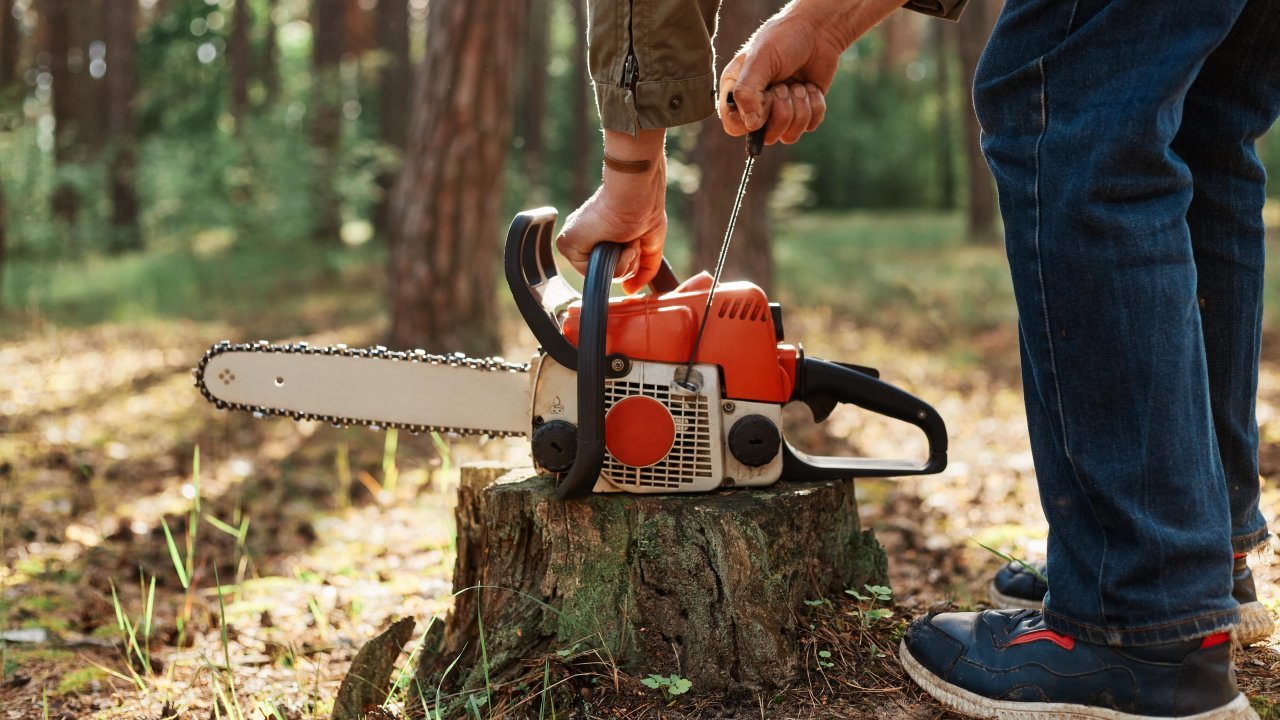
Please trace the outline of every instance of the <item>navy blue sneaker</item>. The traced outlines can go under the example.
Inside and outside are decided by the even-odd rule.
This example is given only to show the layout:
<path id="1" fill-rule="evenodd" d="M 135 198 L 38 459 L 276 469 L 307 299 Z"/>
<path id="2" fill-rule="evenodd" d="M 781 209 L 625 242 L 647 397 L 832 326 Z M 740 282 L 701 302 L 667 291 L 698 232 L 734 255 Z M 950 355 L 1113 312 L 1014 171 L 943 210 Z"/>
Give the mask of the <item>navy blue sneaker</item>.
<path id="1" fill-rule="evenodd" d="M 1257 716 L 1236 686 L 1229 633 L 1220 633 L 1201 639 L 1140 647 L 1114 647 L 1086 643 L 1050 630 L 1037 610 L 1007 610 L 963 613 L 930 614 L 911 623 L 900 646 L 900 660 L 906 672 L 928 693 L 950 708 L 973 717 L 1018 720 L 1046 720 L 1182 718 L 1192 720 L 1257 720 Z"/>
<path id="2" fill-rule="evenodd" d="M 1025 564 L 1017 562 L 1009 562 L 998 570 L 989 589 L 990 600 L 995 607 L 1008 608 L 1042 609 L 1044 597 L 1049 589 L 1046 580 L 1047 564 L 1043 562 Z"/>
<path id="3" fill-rule="evenodd" d="M 1009 562 L 998 570 L 989 589 L 989 596 L 993 606 L 1001 608 L 1017 608 L 1042 609 L 1044 597 L 1048 589 L 1046 582 L 1047 567 L 1044 562 L 1024 564 L 1016 562 Z M 1258 599 L 1254 579 L 1247 562 L 1247 554 L 1234 555 L 1233 574 L 1233 597 L 1240 605 L 1240 622 L 1235 630 L 1238 641 L 1244 646 L 1263 641 L 1272 635 L 1275 629 L 1273 617 Z"/>

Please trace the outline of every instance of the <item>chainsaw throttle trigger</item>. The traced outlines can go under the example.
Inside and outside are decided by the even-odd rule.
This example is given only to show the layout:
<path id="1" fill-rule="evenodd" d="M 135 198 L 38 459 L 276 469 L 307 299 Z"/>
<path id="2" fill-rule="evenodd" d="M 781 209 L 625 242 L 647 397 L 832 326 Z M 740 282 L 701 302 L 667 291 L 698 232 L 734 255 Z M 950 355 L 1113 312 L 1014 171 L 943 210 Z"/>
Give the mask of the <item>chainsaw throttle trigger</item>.
<path id="1" fill-rule="evenodd" d="M 606 336 L 610 287 L 623 244 L 603 242 L 594 247 L 590 256 L 583 290 L 579 338 L 575 363 L 577 375 L 577 448 L 572 465 L 556 489 L 556 497 L 562 500 L 581 498 L 591 494 L 604 463 L 605 447 L 605 422 Z"/>
<path id="2" fill-rule="evenodd" d="M 568 304 L 582 297 L 557 271 L 554 251 L 556 212 L 554 208 L 544 207 L 519 213 L 509 227 L 504 254 L 504 273 L 515 302 L 526 323 L 546 353 L 561 365 L 571 370 L 577 370 L 577 349 L 564 337 L 559 324 L 559 314 Z M 658 295 L 676 290 L 680 282 L 665 257 L 657 274 L 649 286 Z"/>
<path id="3" fill-rule="evenodd" d="M 928 458 L 923 464 L 903 459 L 885 459 L 807 455 L 784 442 L 782 480 L 818 480 L 860 477 L 885 477 L 939 473 L 946 467 L 948 439 L 944 422 L 936 410 L 922 400 L 867 373 L 835 363 L 805 356 L 793 398 L 815 408 L 815 420 L 819 406 L 828 412 L 837 403 L 852 404 L 873 412 L 912 424 L 924 431 L 928 444 Z"/>

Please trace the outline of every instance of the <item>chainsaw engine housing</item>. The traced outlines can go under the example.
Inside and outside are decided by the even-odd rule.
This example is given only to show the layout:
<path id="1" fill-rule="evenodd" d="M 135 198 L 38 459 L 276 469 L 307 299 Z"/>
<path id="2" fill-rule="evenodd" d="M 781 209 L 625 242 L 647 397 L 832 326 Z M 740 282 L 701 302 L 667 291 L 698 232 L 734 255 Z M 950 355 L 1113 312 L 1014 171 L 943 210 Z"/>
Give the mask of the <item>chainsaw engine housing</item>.
<path id="1" fill-rule="evenodd" d="M 717 365 L 696 364 L 693 371 L 704 380 L 696 393 L 674 382 L 678 372 L 683 373 L 684 365 L 632 360 L 624 370 L 608 378 L 605 384 L 605 461 L 593 491 L 644 493 L 702 492 L 722 487 L 771 485 L 781 477 L 783 457 L 777 439 L 781 421 L 781 404 L 723 399 Z M 577 374 L 544 355 L 535 358 L 531 371 L 535 374 L 532 404 L 532 433 L 536 438 L 542 426 L 557 422 L 577 426 Z M 534 461 L 541 473 L 555 474 L 561 467 L 556 459 L 567 438 L 559 438 L 553 448 L 534 441 Z M 751 433 L 749 441 L 736 436 L 738 447 L 754 449 L 755 453 L 727 451 L 734 428 L 739 428 L 735 436 Z M 775 439 L 770 448 L 770 427 Z M 742 454 L 750 466 L 734 455 Z"/>

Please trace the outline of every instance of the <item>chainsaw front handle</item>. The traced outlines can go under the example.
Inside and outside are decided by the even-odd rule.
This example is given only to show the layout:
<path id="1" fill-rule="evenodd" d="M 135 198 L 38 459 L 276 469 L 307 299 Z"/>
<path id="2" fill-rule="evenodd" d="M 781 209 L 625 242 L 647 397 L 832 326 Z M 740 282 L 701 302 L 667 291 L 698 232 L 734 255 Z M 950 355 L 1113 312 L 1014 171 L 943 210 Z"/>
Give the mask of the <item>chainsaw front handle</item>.
<path id="1" fill-rule="evenodd" d="M 903 459 L 883 459 L 808 455 L 784 442 L 782 479 L 796 481 L 934 474 L 946 468 L 948 442 L 945 424 L 938 412 L 924 401 L 865 372 L 843 365 L 805 356 L 802 363 L 793 400 L 803 401 L 815 410 L 815 419 L 821 421 L 837 403 L 850 404 L 917 426 L 924 432 L 928 442 L 929 457 L 923 464 Z"/>
<path id="2" fill-rule="evenodd" d="M 504 269 L 507 282 L 520 313 L 544 351 L 559 364 L 571 370 L 577 370 L 579 351 L 564 337 L 559 324 L 559 314 L 568 304 L 583 298 L 558 272 L 555 260 L 554 245 L 557 211 L 549 206 L 519 213 L 511 224 L 507 237 L 504 255 Z M 658 294 L 674 291 L 680 282 L 665 257 L 658 272 L 649 287 Z M 607 304 L 613 269 L 612 265 L 604 286 L 603 304 Z M 584 325 L 587 304 L 584 300 Z"/>
<path id="3" fill-rule="evenodd" d="M 577 362 L 577 447 L 573 463 L 556 489 L 557 498 L 564 500 L 586 497 L 591 494 L 603 465 L 605 453 L 605 395 L 606 361 L 605 357 L 609 292 L 617 262 L 624 245 L 603 241 L 592 249 L 584 284 Z"/>

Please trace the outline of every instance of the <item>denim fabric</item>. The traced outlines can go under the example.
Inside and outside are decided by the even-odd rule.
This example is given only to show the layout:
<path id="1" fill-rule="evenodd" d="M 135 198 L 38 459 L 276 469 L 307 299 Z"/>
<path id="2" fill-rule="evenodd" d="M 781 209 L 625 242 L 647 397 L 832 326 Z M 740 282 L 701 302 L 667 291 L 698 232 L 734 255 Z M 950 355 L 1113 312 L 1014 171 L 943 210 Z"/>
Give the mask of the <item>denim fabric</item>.
<path id="1" fill-rule="evenodd" d="M 1089 642 L 1137 646 L 1193 638 L 1226 629 L 1237 621 L 1238 607 L 1231 597 L 1232 554 L 1265 540 L 1266 527 L 1258 507 L 1256 391 L 1263 260 L 1262 204 L 1265 178 L 1252 144 L 1280 114 L 1280 1 L 1268 0 L 1008 0 L 978 68 L 973 98 L 984 131 L 983 148 L 997 182 L 1017 303 L 1027 412 L 1043 507 L 1049 522 L 1050 591 L 1045 603 L 1048 626 Z"/>

